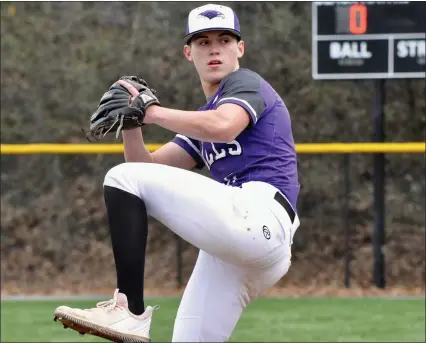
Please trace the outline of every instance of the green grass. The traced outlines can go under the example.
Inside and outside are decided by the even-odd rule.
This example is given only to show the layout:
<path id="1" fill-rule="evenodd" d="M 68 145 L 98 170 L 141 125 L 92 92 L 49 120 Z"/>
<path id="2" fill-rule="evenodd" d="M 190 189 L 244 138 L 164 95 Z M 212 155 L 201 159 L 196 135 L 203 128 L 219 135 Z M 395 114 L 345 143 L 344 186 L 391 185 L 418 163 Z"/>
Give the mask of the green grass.
<path id="1" fill-rule="evenodd" d="M 425 342 L 425 300 L 405 299 L 394 300 L 382 299 L 367 299 L 307 298 L 303 299 L 259 299 L 249 306 L 243 315 L 231 339 L 234 342 L 253 342 L 257 341 L 282 342 L 356 341 L 361 342 L 410 341 Z M 46 301 L 1 301 L 1 342 L 105 342 L 105 340 L 87 335 L 82 337 L 70 329 L 64 330 L 60 324 L 53 322 L 53 312 L 56 306 L 63 305 L 78 307 L 91 307 L 97 301 L 70 301 L 50 300 Z M 170 342 L 172 334 L 172 326 L 180 299 L 167 298 L 149 299 L 149 304 L 157 304 L 161 306 L 160 310 L 155 312 L 151 334 L 154 342 Z"/>

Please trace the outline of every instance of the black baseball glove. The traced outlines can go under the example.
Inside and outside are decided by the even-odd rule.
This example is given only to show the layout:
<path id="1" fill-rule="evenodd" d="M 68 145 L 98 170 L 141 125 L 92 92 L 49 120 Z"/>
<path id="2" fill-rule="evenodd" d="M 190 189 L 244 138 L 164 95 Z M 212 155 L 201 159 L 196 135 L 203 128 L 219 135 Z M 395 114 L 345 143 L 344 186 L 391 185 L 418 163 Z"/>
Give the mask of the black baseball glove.
<path id="1" fill-rule="evenodd" d="M 105 136 L 109 132 L 116 132 L 116 138 L 118 138 L 120 131 L 131 129 L 143 126 L 143 122 L 146 109 L 151 105 L 161 105 L 155 94 L 155 90 L 149 88 L 148 84 L 142 79 L 135 76 L 123 76 L 118 80 L 122 80 L 136 88 L 139 93 L 136 97 L 125 87 L 116 81 L 102 97 L 96 110 L 92 115 L 90 119 L 90 129 L 86 136 L 90 142 L 92 137 L 98 140 Z"/>

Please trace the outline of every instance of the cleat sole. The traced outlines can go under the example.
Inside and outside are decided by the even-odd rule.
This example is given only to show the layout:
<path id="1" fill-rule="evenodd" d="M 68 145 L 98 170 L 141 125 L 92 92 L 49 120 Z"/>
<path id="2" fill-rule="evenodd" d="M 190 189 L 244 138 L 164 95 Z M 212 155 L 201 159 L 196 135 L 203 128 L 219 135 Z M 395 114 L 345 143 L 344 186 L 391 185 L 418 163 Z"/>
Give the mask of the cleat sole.
<path id="1" fill-rule="evenodd" d="M 132 335 L 127 335 L 105 328 L 96 325 L 73 317 L 68 315 L 64 313 L 55 313 L 55 318 L 63 324 L 64 328 L 69 328 L 78 332 L 82 336 L 85 334 L 96 336 L 101 338 L 109 340 L 116 343 L 151 343 L 150 339 L 136 336 Z"/>

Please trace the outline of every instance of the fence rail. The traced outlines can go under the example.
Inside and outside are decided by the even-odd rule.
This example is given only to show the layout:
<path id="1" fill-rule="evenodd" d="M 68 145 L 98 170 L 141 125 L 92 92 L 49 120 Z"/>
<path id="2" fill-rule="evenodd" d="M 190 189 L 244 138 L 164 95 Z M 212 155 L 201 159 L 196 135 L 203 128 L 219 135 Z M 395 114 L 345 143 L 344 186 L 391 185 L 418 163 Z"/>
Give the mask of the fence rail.
<path id="1" fill-rule="evenodd" d="M 300 154 L 346 154 L 369 153 L 425 153 L 425 142 L 405 142 L 403 143 L 304 143 L 296 144 L 296 151 Z M 123 144 L 69 144 L 65 143 L 61 144 L 0 144 L 0 155 L 12 154 L 16 155 L 21 154 L 112 154 L 123 153 L 124 149 Z M 147 148 L 152 152 L 163 146 L 163 144 L 147 144 Z"/>

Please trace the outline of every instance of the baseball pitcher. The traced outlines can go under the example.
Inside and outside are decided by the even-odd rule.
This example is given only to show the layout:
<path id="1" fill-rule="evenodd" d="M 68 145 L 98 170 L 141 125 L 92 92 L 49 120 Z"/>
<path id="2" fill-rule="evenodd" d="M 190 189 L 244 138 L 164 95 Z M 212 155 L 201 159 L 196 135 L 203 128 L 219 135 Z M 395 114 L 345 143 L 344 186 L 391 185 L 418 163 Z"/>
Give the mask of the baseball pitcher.
<path id="1" fill-rule="evenodd" d="M 172 342 L 225 342 L 229 339 L 244 309 L 260 294 L 277 283 L 287 272 L 291 263 L 291 248 L 294 235 L 300 223 L 296 208 L 299 189 L 296 154 L 289 113 L 282 99 L 266 80 L 251 70 L 240 68 L 239 59 L 243 57 L 244 49 L 238 18 L 230 7 L 207 4 L 189 12 L 184 45 L 184 57 L 196 68 L 206 100 L 206 104 L 194 112 L 163 107 L 156 93 L 141 78 L 124 76 L 114 83 L 103 96 L 91 119 L 90 136 L 101 137 L 109 132 L 123 133 L 125 162 L 109 170 L 104 179 L 103 189 L 116 269 L 117 287 L 111 300 L 102 302 L 89 310 L 59 306 L 55 312 L 55 319 L 83 334 L 88 333 L 117 342 L 149 342 L 152 316 L 156 307 L 144 305 L 144 270 L 149 216 L 154 217 L 182 238 L 200 250 L 196 264 L 182 298 L 174 324 Z M 155 124 L 176 133 L 175 138 L 151 154 L 144 145 L 143 125 Z M 194 168 L 209 168 L 212 179 L 193 172 Z"/>

